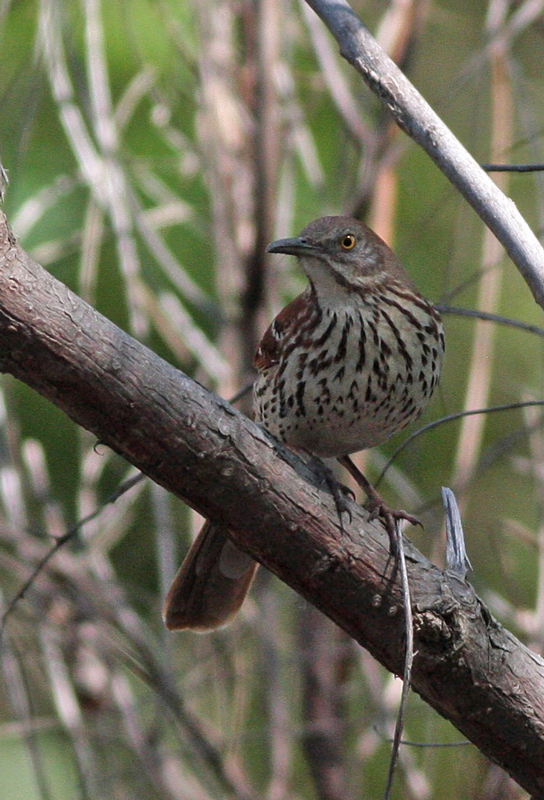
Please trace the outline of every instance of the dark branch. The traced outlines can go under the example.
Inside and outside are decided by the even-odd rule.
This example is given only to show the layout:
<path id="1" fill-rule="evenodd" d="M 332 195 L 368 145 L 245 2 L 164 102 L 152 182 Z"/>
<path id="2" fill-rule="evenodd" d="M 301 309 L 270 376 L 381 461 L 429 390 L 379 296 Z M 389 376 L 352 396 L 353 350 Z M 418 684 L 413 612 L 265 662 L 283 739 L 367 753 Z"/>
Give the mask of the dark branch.
<path id="1" fill-rule="evenodd" d="M 428 432 L 447 423 L 455 421 L 466 417 L 522 409 L 526 408 L 544 406 L 544 400 L 537 400 L 533 401 L 524 401 L 481 408 L 452 413 L 428 423 L 415 431 L 404 440 L 391 455 L 374 483 L 375 486 L 378 486 L 391 466 L 398 457 L 415 439 Z"/>
<path id="2" fill-rule="evenodd" d="M 485 163 L 481 165 L 483 170 L 487 172 L 514 172 L 523 173 L 540 171 L 544 171 L 544 164 L 489 164 Z"/>
<path id="3" fill-rule="evenodd" d="M 544 338 L 544 328 L 531 324 L 497 314 L 483 311 L 476 309 L 461 308 L 442 303 L 435 304 L 435 306 L 442 315 L 454 315 L 474 318 L 516 328 L 539 336 Z"/>

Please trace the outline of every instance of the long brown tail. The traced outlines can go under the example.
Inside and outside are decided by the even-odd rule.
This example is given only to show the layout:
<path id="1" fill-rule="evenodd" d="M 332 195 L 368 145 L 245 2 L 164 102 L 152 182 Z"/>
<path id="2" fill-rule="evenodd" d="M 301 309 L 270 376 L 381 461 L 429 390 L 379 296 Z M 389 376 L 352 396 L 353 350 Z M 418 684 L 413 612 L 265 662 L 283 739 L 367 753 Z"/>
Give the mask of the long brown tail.
<path id="1" fill-rule="evenodd" d="M 168 629 L 191 629 L 198 632 L 208 632 L 227 625 L 238 611 L 249 589 L 258 565 L 255 561 L 234 546 L 227 537 L 224 529 L 207 521 L 199 533 L 174 579 L 163 607 L 163 618 Z"/>

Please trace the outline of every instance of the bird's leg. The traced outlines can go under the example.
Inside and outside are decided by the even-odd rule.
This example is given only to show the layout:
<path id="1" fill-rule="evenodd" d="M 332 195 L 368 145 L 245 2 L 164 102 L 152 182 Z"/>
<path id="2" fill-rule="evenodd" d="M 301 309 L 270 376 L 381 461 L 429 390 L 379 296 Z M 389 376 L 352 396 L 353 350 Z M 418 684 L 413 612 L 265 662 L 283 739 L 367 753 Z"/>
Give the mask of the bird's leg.
<path id="1" fill-rule="evenodd" d="M 322 480 L 326 485 L 333 497 L 340 525 L 341 531 L 344 532 L 342 514 L 345 513 L 349 516 L 350 523 L 352 519 L 352 514 L 346 499 L 348 497 L 355 501 L 355 496 L 352 490 L 348 487 L 340 483 L 336 480 L 332 471 L 318 456 L 310 456 L 310 462 L 316 469 Z"/>
<path id="2" fill-rule="evenodd" d="M 370 513 L 370 520 L 379 517 L 383 520 L 390 540 L 391 551 L 396 553 L 397 545 L 395 525 L 397 520 L 405 520 L 409 522 L 413 525 L 418 525 L 423 527 L 419 519 L 403 510 L 394 510 L 389 508 L 384 499 L 352 461 L 349 456 L 343 456 L 338 458 L 339 463 L 346 468 L 357 483 L 364 491 L 368 498 L 365 507 Z"/>

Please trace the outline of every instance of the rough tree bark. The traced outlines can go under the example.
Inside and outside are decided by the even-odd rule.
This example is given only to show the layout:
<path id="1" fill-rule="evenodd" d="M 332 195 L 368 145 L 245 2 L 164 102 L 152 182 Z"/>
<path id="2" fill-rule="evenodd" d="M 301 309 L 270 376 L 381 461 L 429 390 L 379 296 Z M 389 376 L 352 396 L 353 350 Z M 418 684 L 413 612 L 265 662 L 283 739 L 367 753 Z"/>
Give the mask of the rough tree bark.
<path id="1" fill-rule="evenodd" d="M 310 468 L 237 411 L 131 338 L 50 276 L 18 246 L 4 216 L 0 212 L 0 368 L 30 385 L 146 474 L 205 515 L 230 527 L 234 541 L 314 604 L 365 647 L 393 673 L 402 674 L 404 626 L 401 590 L 389 556 L 388 537 L 379 523 L 369 522 L 365 511 L 353 504 L 353 520 L 341 534 L 333 500 Z M 432 565 L 406 541 L 409 578 L 413 596 L 415 643 L 413 689 L 537 798 L 544 798 L 544 663 L 493 619 L 471 587 Z"/>

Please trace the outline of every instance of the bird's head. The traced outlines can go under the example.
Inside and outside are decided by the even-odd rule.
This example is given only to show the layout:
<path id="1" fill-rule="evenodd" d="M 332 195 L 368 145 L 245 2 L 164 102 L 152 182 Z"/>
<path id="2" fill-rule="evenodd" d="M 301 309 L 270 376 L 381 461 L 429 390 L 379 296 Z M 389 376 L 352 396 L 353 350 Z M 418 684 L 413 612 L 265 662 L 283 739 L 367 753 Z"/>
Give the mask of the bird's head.
<path id="1" fill-rule="evenodd" d="M 315 220 L 305 227 L 298 237 L 276 240 L 268 246 L 267 251 L 271 253 L 282 253 L 296 255 L 300 260 L 303 270 L 318 292 L 336 293 L 340 287 L 344 289 L 355 288 L 368 289 L 374 283 L 379 283 L 387 278 L 395 278 L 411 283 L 405 271 L 387 244 L 365 224 L 352 218 L 341 216 L 327 216 Z"/>

